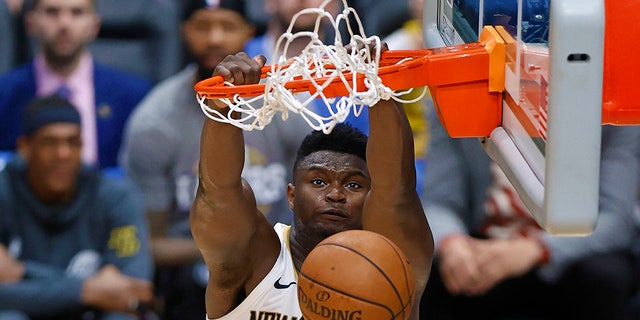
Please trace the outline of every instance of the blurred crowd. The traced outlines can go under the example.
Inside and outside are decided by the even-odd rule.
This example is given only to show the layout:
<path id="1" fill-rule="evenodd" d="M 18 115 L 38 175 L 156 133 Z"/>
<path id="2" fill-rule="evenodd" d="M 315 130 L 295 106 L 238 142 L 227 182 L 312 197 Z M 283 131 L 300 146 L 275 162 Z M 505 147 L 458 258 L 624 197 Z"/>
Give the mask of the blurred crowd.
<path id="1" fill-rule="evenodd" d="M 209 273 L 191 236 L 188 214 L 197 188 L 200 133 L 204 119 L 192 85 L 208 77 L 225 56 L 243 51 L 270 57 L 277 40 L 300 9 L 323 3 L 319 0 L 0 0 L 0 320 L 51 319 L 205 319 L 204 293 Z M 442 128 L 427 90 L 425 97 L 404 105 L 414 134 L 418 188 L 437 243 L 434 269 L 422 301 L 423 319 L 579 319 L 640 319 L 640 298 L 633 299 L 639 286 L 637 197 L 640 172 L 640 128 L 605 128 L 603 135 L 600 216 L 595 234 L 582 238 L 552 237 L 536 226 L 500 171 L 481 149 L 477 139 L 450 139 Z M 285 193 L 296 148 L 311 128 L 299 118 L 291 117 L 287 121 L 275 120 L 265 130 L 248 132 L 245 139 L 247 158 L 242 177 L 251 182 L 259 208 L 272 223 L 293 223 Z M 392 49 L 422 49 L 422 0 L 347 0 L 360 16 L 366 36 L 378 35 Z M 308 30 L 315 22 L 300 19 L 294 30 Z M 367 127 L 355 116 L 347 120 L 367 134 Z M 293 41 L 288 54 L 295 55 L 306 43 Z M 326 29 L 321 36 L 332 42 L 332 29 Z M 343 1 L 334 0 L 332 10 L 338 13 Z"/>

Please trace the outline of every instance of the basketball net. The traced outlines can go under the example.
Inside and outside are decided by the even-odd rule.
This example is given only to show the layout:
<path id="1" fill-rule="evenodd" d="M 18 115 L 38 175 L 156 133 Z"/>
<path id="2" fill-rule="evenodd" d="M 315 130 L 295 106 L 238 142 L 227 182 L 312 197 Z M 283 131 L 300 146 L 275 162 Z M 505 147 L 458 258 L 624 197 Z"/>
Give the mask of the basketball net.
<path id="1" fill-rule="evenodd" d="M 378 74 L 378 69 L 381 50 L 381 40 L 378 36 L 365 37 L 361 21 L 355 10 L 342 0 L 343 9 L 335 18 L 325 9 L 332 0 L 326 0 L 317 8 L 306 8 L 294 15 L 286 32 L 281 35 L 277 41 L 272 57 L 277 60 L 264 78 L 265 90 L 263 94 L 253 97 L 242 97 L 239 93 L 230 98 L 219 99 L 229 107 L 229 111 L 224 114 L 207 106 L 206 97 L 197 96 L 202 110 L 209 119 L 231 124 L 247 131 L 255 129 L 262 130 L 279 111 L 283 120 L 287 119 L 290 112 L 300 115 L 314 129 L 329 133 L 337 123 L 343 123 L 352 110 L 355 116 L 359 116 L 365 106 L 374 106 L 380 99 L 387 100 L 391 98 L 402 103 L 410 103 L 420 100 L 424 95 L 426 90 L 415 99 L 405 100 L 399 98 L 413 89 L 395 92 L 383 84 Z M 294 80 L 307 80 L 312 84 L 309 97 L 301 98 L 291 90 L 284 87 L 286 83 Z M 291 33 L 296 21 L 302 15 L 316 15 L 314 30 Z M 336 98 L 329 98 L 322 92 L 328 85 L 337 81 L 341 81 L 349 94 Z M 291 42 L 300 37 L 310 38 L 309 42 L 300 55 L 287 58 L 287 51 Z M 335 32 L 334 44 L 329 45 L 323 43 L 319 36 L 327 21 Z M 317 107 L 316 99 L 321 99 L 328 111 L 329 116 L 322 116 L 313 110 Z M 348 33 L 350 41 L 346 46 L 341 42 L 343 38 L 340 29 L 344 25 Z M 364 81 L 359 84 L 356 75 L 364 77 Z M 353 16 L 356 25 L 352 27 L 351 16 Z M 225 86 L 235 86 L 231 83 L 225 82 Z M 376 52 L 371 52 L 370 47 L 374 47 Z M 238 113 L 234 118 L 231 113 Z"/>

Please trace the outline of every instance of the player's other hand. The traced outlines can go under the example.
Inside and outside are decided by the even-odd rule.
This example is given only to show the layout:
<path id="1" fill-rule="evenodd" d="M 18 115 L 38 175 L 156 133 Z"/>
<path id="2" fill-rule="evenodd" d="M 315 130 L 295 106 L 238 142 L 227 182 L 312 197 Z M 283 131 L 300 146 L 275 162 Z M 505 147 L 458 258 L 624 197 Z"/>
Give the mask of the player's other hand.
<path id="1" fill-rule="evenodd" d="M 212 76 L 222 76 L 224 80 L 235 85 L 257 84 L 261 77 L 261 68 L 266 64 L 266 58 L 262 55 L 258 55 L 252 58 L 242 51 L 236 54 L 227 56 L 215 69 Z"/>

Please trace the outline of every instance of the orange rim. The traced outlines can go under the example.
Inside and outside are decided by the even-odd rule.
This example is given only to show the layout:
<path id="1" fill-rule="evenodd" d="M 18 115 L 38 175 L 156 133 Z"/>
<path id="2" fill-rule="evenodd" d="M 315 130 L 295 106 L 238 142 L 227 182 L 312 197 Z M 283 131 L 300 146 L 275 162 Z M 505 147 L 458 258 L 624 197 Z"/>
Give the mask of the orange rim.
<path id="1" fill-rule="evenodd" d="M 415 79 L 421 78 L 408 75 L 416 75 L 424 71 L 421 67 L 427 65 L 429 56 L 433 54 L 433 50 L 427 49 L 421 50 L 390 50 L 383 52 L 379 63 L 378 74 L 384 85 L 393 90 L 400 90 L 427 85 L 426 81 L 416 83 Z M 256 84 L 231 86 L 225 85 L 222 76 L 214 76 L 198 82 L 194 87 L 199 96 L 210 99 L 231 98 L 236 95 L 243 97 L 252 97 L 259 96 L 265 93 L 265 84 Z M 334 97 L 350 94 L 340 78 L 336 78 L 321 91 L 327 97 Z M 300 79 L 287 82 L 284 87 L 292 92 L 308 92 L 315 93 L 316 89 L 311 80 Z M 261 71 L 261 78 L 265 78 L 271 70 L 272 65 L 264 65 Z M 322 87 L 330 77 L 320 77 L 313 80 Z M 364 86 L 364 75 L 357 73 L 356 80 L 359 86 Z M 347 72 L 344 76 L 348 81 L 352 81 L 353 74 Z"/>

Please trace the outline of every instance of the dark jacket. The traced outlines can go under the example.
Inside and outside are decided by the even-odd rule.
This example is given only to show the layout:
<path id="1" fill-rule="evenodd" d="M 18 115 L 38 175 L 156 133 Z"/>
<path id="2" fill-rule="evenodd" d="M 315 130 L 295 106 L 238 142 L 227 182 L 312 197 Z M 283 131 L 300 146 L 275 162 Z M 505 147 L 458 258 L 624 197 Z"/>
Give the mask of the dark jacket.
<path id="1" fill-rule="evenodd" d="M 151 84 L 146 80 L 129 75 L 110 67 L 94 62 L 94 77 L 98 154 L 98 163 L 101 168 L 117 166 L 118 154 L 122 139 L 124 126 L 132 110 L 151 88 Z M 36 91 L 36 83 L 33 59 L 32 61 L 5 74 L 0 77 L 0 150 L 11 151 L 15 150 L 17 137 L 21 134 L 21 121 L 22 111 L 29 101 L 35 97 Z"/>
<path id="2" fill-rule="evenodd" d="M 83 319 L 82 314 L 93 311 L 81 305 L 80 296 L 83 280 L 95 274 L 104 265 L 114 265 L 124 274 L 141 279 L 152 280 L 153 268 L 148 239 L 149 235 L 144 216 L 143 200 L 139 192 L 129 180 L 113 180 L 100 175 L 95 168 L 84 167 L 79 176 L 77 193 L 69 204 L 53 206 L 42 202 L 32 193 L 26 178 L 26 163 L 17 155 L 0 174 L 0 244 L 4 245 L 15 258 L 25 263 L 26 273 L 22 281 L 12 284 L 0 284 L 0 310 L 16 310 L 36 319 Z M 109 319 L 117 319 L 119 314 L 109 314 Z"/>

